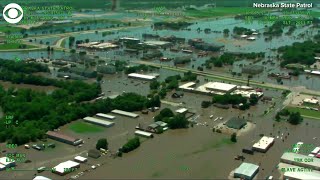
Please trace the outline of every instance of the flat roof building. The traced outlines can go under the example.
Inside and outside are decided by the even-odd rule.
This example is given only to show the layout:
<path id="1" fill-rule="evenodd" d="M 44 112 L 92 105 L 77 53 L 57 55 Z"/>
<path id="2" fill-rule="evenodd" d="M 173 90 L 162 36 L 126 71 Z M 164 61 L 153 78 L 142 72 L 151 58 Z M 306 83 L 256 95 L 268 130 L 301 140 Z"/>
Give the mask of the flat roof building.
<path id="1" fill-rule="evenodd" d="M 37 176 L 32 180 L 52 180 L 48 178 L 43 176 Z"/>
<path id="2" fill-rule="evenodd" d="M 49 138 L 62 142 L 68 144 L 76 146 L 83 143 L 83 140 L 81 139 L 75 138 L 65 135 L 64 134 L 52 131 L 48 131 L 46 134 Z"/>
<path id="3" fill-rule="evenodd" d="M 114 120 L 115 118 L 115 116 L 110 115 L 101 113 L 97 113 L 96 116 L 102 118 L 109 119 L 110 120 Z"/>
<path id="4" fill-rule="evenodd" d="M 272 137 L 263 136 L 258 142 L 253 145 L 253 149 L 256 151 L 261 152 L 267 152 L 270 147 L 274 144 L 274 138 Z"/>
<path id="5" fill-rule="evenodd" d="M 139 115 L 134 113 L 124 111 L 115 109 L 115 110 L 110 111 L 112 112 L 112 113 L 121 115 L 133 118 L 135 118 L 139 117 Z"/>
<path id="6" fill-rule="evenodd" d="M 77 156 L 73 159 L 77 162 L 82 163 L 87 162 L 87 158 L 81 156 Z"/>
<path id="7" fill-rule="evenodd" d="M 234 175 L 235 178 L 239 178 L 247 180 L 252 180 L 258 172 L 259 170 L 259 166 L 254 164 L 249 163 L 245 163 L 245 162 L 243 163 L 235 170 Z"/>
<path id="8" fill-rule="evenodd" d="M 151 133 L 139 130 L 137 130 L 136 132 L 135 130 L 135 135 L 141 136 L 149 138 L 153 138 L 153 134 Z"/>
<path id="9" fill-rule="evenodd" d="M 149 46 L 164 47 L 168 47 L 172 45 L 172 43 L 171 42 L 163 41 L 145 41 L 144 44 Z"/>
<path id="10" fill-rule="evenodd" d="M 81 166 L 80 165 L 80 164 L 76 162 L 69 160 L 64 162 L 63 162 L 54 167 L 52 172 L 56 174 L 63 175 L 70 173 L 74 171 Z"/>
<path id="11" fill-rule="evenodd" d="M 128 74 L 128 77 L 131 78 L 135 78 L 145 80 L 153 80 L 157 78 L 156 76 L 151 75 L 147 75 L 135 73 L 132 73 Z"/>
<path id="12" fill-rule="evenodd" d="M 108 121 L 92 117 L 86 117 L 84 118 L 83 118 L 85 122 L 86 122 L 102 126 L 106 127 L 110 127 L 114 125 L 116 123 Z"/>
<path id="13" fill-rule="evenodd" d="M 234 90 L 238 86 L 231 84 L 216 82 L 210 82 L 206 84 L 205 85 L 206 89 L 213 91 L 224 92 L 230 92 Z"/>
<path id="14" fill-rule="evenodd" d="M 186 83 L 182 85 L 179 86 L 179 89 L 186 90 L 194 90 L 194 88 L 196 84 L 195 82 L 190 82 Z"/>
<path id="15" fill-rule="evenodd" d="M 236 129 L 240 129 L 246 125 L 247 123 L 247 121 L 246 120 L 241 118 L 234 117 L 232 118 L 226 122 L 226 126 L 230 128 Z"/>
<path id="16" fill-rule="evenodd" d="M 287 180 L 319 180 L 320 178 L 320 172 L 318 171 L 304 172 L 306 171 L 297 171 L 295 172 L 285 172 L 283 176 L 283 179 L 285 180 L 289 179 Z"/>
<path id="17" fill-rule="evenodd" d="M 315 170 L 320 170 L 320 159 L 316 158 L 317 157 L 312 157 L 300 154 L 289 152 L 287 152 L 283 154 L 281 158 L 281 162 L 294 165 L 303 167 L 308 168 Z"/>
<path id="18" fill-rule="evenodd" d="M 181 108 L 175 111 L 175 112 L 180 114 L 184 114 L 188 112 L 188 109 L 186 108 Z"/>
<path id="19" fill-rule="evenodd" d="M 88 151 L 88 157 L 95 158 L 96 159 L 100 157 L 101 156 L 101 152 L 100 151 L 95 149 L 92 149 Z"/>

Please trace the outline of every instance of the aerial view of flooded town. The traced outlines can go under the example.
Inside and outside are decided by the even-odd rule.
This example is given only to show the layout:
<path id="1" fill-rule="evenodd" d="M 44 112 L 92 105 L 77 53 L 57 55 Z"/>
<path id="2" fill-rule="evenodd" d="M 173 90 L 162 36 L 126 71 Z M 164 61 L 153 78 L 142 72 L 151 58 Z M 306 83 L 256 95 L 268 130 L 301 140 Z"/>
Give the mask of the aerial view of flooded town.
<path id="1" fill-rule="evenodd" d="M 0 0 L 0 33 L 0 179 L 56 180 L 75 179 L 85 180 L 104 179 L 231 179 L 256 180 L 260 179 L 311 180 L 320 179 L 320 0 L 288 1 L 270 0 L 65 0 Z"/>

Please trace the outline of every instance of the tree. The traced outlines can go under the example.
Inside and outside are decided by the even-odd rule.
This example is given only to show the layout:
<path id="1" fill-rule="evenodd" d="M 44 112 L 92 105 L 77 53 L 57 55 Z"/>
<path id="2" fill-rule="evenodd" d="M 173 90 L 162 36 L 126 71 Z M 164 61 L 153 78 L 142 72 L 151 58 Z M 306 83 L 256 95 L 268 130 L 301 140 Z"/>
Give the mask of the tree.
<path id="1" fill-rule="evenodd" d="M 176 129 L 187 128 L 189 123 L 189 122 L 184 115 L 180 114 L 179 114 L 175 116 L 170 118 L 167 118 L 167 122 L 165 122 L 169 124 L 167 125 L 172 129 Z"/>
<path id="2" fill-rule="evenodd" d="M 155 80 L 151 82 L 150 85 L 150 89 L 152 90 L 156 90 L 160 87 L 160 83 L 157 81 Z"/>
<path id="3" fill-rule="evenodd" d="M 295 112 L 291 113 L 288 120 L 290 124 L 296 125 L 300 124 L 303 120 L 303 118 L 300 113 L 301 112 Z"/>
<path id="4" fill-rule="evenodd" d="M 250 96 L 249 103 L 250 101 L 250 105 L 254 106 L 255 105 L 258 103 L 259 99 L 257 95 L 255 94 L 251 94 Z"/>
<path id="5" fill-rule="evenodd" d="M 129 140 L 120 150 L 120 152 L 128 153 L 129 152 L 139 147 L 140 145 L 140 139 L 137 137 L 134 138 Z"/>
<path id="6" fill-rule="evenodd" d="M 233 142 L 237 142 L 237 137 L 236 133 L 233 133 L 231 136 L 231 141 Z"/>
<path id="7" fill-rule="evenodd" d="M 227 35 L 230 33 L 230 30 L 228 29 L 224 29 L 223 32 L 226 36 Z"/>
<path id="8" fill-rule="evenodd" d="M 211 102 L 209 101 L 202 101 L 201 106 L 203 108 L 208 108 L 211 104 Z"/>
<path id="9" fill-rule="evenodd" d="M 108 149 L 108 144 L 107 139 L 103 138 L 98 140 L 96 145 L 96 149 L 99 150 L 102 148 L 104 149 Z"/>

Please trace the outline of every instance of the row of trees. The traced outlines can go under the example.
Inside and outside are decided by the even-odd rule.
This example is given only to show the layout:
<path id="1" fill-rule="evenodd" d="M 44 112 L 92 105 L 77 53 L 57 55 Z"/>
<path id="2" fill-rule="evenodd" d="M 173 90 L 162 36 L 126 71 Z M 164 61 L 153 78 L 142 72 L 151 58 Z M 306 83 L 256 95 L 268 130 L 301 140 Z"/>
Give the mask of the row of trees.
<path id="1" fill-rule="evenodd" d="M 303 118 L 300 113 L 301 112 L 291 112 L 287 109 L 282 109 L 281 111 L 277 112 L 276 116 L 275 117 L 276 121 L 279 121 L 283 118 L 281 117 L 285 117 L 290 124 L 297 125 L 303 122 Z"/>

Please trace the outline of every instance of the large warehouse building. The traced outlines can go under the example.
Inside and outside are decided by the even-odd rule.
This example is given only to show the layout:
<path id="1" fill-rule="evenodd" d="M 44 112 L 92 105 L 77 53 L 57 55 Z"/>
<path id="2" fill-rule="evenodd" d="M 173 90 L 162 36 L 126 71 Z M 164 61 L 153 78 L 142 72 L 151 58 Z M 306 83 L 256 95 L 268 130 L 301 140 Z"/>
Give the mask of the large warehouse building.
<path id="1" fill-rule="evenodd" d="M 135 73 L 132 73 L 128 74 L 129 79 L 130 78 L 134 78 L 139 79 L 146 80 L 150 81 L 156 79 L 157 77 L 158 76 L 151 75 L 147 75 Z"/>
<path id="2" fill-rule="evenodd" d="M 70 161 L 63 162 L 54 167 L 52 172 L 60 175 L 64 175 L 70 173 L 74 171 L 81 166 L 80 165 L 80 164 L 76 162 L 69 160 Z"/>
<path id="3" fill-rule="evenodd" d="M 283 179 L 288 180 L 319 180 L 320 178 L 320 172 L 318 171 L 313 171 L 311 172 L 285 172 L 283 176 Z"/>
<path id="4" fill-rule="evenodd" d="M 283 154 L 281 158 L 281 162 L 294 165 L 303 167 L 308 168 L 315 170 L 320 170 L 320 159 L 318 158 L 308 156 L 300 154 L 289 152 L 287 152 Z"/>
<path id="5" fill-rule="evenodd" d="M 227 127 L 235 129 L 240 129 L 246 125 L 247 123 L 248 122 L 244 119 L 235 117 L 232 117 L 232 118 L 228 120 L 225 124 Z"/>
<path id="6" fill-rule="evenodd" d="M 90 117 L 85 117 L 84 120 L 86 122 L 102 126 L 106 127 L 110 127 L 114 125 L 116 123 L 108 121 L 99 119 L 98 118 Z"/>
<path id="7" fill-rule="evenodd" d="M 255 165 L 256 164 L 246 163 L 245 162 L 243 163 L 235 170 L 234 175 L 235 178 L 239 178 L 247 180 L 252 180 L 258 172 L 259 170 L 259 166 Z"/>
<path id="8" fill-rule="evenodd" d="M 57 132 L 51 131 L 49 131 L 46 133 L 49 138 L 62 142 L 68 144 L 76 146 L 83 143 L 83 140 L 81 139 L 71 137 Z"/>
<path id="9" fill-rule="evenodd" d="M 274 138 L 265 136 L 263 136 L 258 142 L 253 145 L 253 150 L 260 152 L 264 152 L 264 153 L 268 151 L 268 150 L 274 143 Z"/>
<path id="10" fill-rule="evenodd" d="M 216 94 L 222 95 L 234 91 L 237 87 L 236 85 L 224 83 L 216 82 L 209 82 L 203 85 L 198 87 L 196 90 L 197 91 L 205 93 Z"/>

